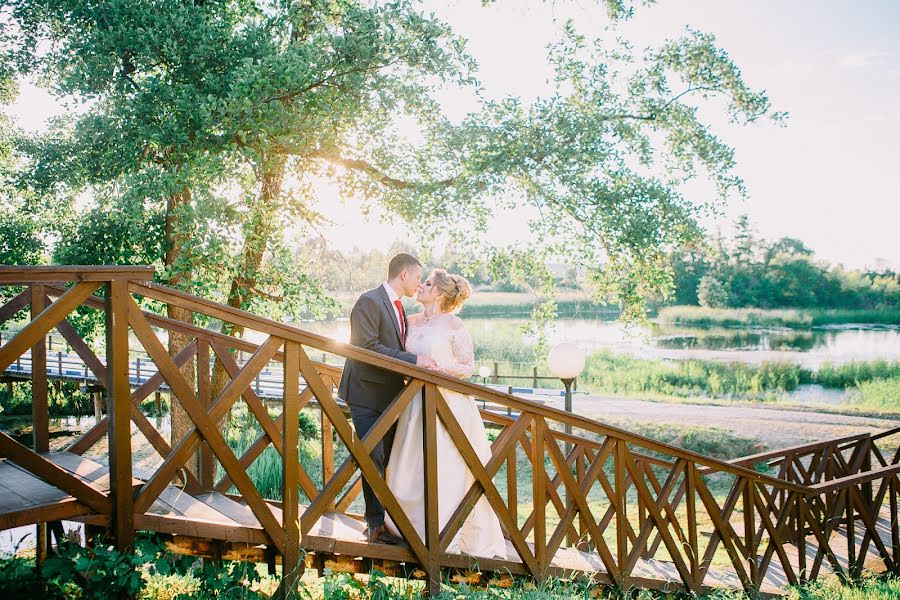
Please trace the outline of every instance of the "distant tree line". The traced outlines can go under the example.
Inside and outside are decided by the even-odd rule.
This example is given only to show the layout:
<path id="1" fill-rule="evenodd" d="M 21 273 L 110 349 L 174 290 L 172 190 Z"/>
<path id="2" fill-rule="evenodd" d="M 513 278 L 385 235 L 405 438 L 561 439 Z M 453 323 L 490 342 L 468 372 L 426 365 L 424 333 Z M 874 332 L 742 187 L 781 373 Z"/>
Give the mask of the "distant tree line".
<path id="1" fill-rule="evenodd" d="M 694 245 L 672 255 L 675 291 L 674 304 L 699 305 L 714 308 L 745 308 L 895 309 L 900 308 L 900 280 L 895 272 L 884 270 L 880 272 L 848 270 L 840 265 L 835 266 L 816 259 L 813 251 L 798 239 L 787 237 L 768 241 L 754 234 L 750 221 L 745 215 L 736 222 L 736 234 L 730 239 L 719 236 L 704 246 Z"/>

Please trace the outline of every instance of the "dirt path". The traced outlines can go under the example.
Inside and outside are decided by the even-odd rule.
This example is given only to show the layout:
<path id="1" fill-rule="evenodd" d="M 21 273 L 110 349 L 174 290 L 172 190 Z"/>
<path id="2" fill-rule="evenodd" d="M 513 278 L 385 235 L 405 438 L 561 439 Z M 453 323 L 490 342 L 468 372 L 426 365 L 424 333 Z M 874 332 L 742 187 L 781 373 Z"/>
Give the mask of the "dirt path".
<path id="1" fill-rule="evenodd" d="M 745 405 L 725 406 L 700 405 L 657 402 L 626 398 L 577 395 L 573 398 L 573 412 L 602 421 L 620 422 L 627 419 L 638 421 L 662 422 L 721 427 L 744 436 L 762 439 L 771 449 L 867 432 L 874 432 L 900 426 L 900 420 L 855 416 L 782 408 L 774 406 L 749 406 Z M 563 399 L 545 402 L 556 408 L 563 408 Z"/>

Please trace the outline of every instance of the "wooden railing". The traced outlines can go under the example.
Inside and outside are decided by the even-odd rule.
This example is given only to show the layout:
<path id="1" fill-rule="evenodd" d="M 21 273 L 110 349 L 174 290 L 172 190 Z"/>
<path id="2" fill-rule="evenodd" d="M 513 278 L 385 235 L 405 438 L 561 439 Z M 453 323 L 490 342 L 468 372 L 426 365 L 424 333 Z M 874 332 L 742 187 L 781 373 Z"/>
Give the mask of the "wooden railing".
<path id="1" fill-rule="evenodd" d="M 33 359 L 34 452 L 0 433 L 0 454 L 73 495 L 111 528 L 119 545 L 129 546 L 135 529 L 172 531 L 149 508 L 173 481 L 190 493 L 235 489 L 263 530 L 263 541 L 281 554 L 287 591 L 302 569 L 302 549 L 404 561 L 421 567 L 431 591 L 437 590 L 443 569 L 506 571 L 536 578 L 579 576 L 626 589 L 633 586 L 672 587 L 672 582 L 698 593 L 715 586 L 732 585 L 754 592 L 764 588 L 768 577 L 795 584 L 817 576 L 826 560 L 832 570 L 849 578 L 858 572 L 870 547 L 874 547 L 888 569 L 898 572 L 897 492 L 900 451 L 882 452 L 897 429 L 878 436 L 858 436 L 725 462 L 653 440 L 620 428 L 426 370 L 281 323 L 152 283 L 150 269 L 95 267 L 0 267 L 0 286 L 25 286 L 0 309 L 0 325 L 30 305 L 30 321 L 0 348 L 0 372 L 30 348 Z M 46 368 L 41 369 L 43 338 L 55 327 L 106 387 L 108 414 L 67 449 L 81 455 L 107 436 L 112 487 L 106 496 L 57 470 L 39 453 L 47 451 Z M 426 532 L 420 538 L 368 454 L 422 392 Z M 341 369 L 310 359 L 312 351 L 365 362 L 404 375 L 408 383 L 368 433 L 359 438 L 334 393 Z M 361 476 L 366 478 L 402 534 L 406 547 L 340 543 L 312 531 L 322 517 L 337 512 L 351 517 L 361 489 Z M 499 520 L 517 559 L 475 559 L 446 552 L 479 498 L 485 497 Z M 445 428 L 476 480 L 447 523 L 438 529 L 437 426 Z M 447 404 L 445 389 L 507 407 L 515 417 L 481 411 L 496 434 L 490 460 L 482 464 Z M 139 410 L 139 404 L 164 383 L 189 417 L 192 429 L 180 439 L 167 440 Z M 140 309 L 142 299 L 164 303 L 252 331 L 260 343 L 232 337 Z M 280 505 L 265 500 L 246 470 L 271 445 L 280 455 L 284 471 Z M 321 429 L 321 476 L 312 476 L 299 461 L 299 412 L 316 405 Z M 78 308 L 105 311 L 107 358 L 101 362 L 67 319 Z M 222 432 L 223 418 L 240 406 L 262 432 L 241 457 L 235 454 Z M 156 465 L 132 495 L 131 422 L 159 455 Z M 253 381 L 270 362 L 281 366 L 284 393 L 276 417 L 253 390 Z M 129 330 L 156 366 L 156 374 L 132 391 L 128 380 Z M 230 380 L 213 398 L 210 371 L 213 357 L 222 364 Z M 189 531 L 214 539 L 238 539 L 247 532 L 226 532 L 200 523 Z M 172 357 L 162 341 L 175 332 L 191 341 Z M 849 560 L 842 563 L 831 534 L 843 526 Z M 883 509 L 889 513 L 891 548 L 878 535 L 878 521 Z M 776 475 L 758 471 L 756 466 L 774 461 Z M 242 366 L 233 359 L 238 350 L 252 355 Z M 194 365 L 195 382 L 181 372 L 188 363 Z M 658 574 L 664 564 L 670 576 Z"/>

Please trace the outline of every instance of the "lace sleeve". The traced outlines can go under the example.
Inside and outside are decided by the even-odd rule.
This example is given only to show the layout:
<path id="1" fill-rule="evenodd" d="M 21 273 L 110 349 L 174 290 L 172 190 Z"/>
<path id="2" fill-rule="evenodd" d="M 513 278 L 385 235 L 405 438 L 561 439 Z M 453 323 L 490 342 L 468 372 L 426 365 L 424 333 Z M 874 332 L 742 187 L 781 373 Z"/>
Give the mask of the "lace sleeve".
<path id="1" fill-rule="evenodd" d="M 450 340 L 454 358 L 454 362 L 449 365 L 440 365 L 441 370 L 450 375 L 462 379 L 470 377 L 474 372 L 474 352 L 473 341 L 463 325 L 455 328 L 451 331 Z"/>

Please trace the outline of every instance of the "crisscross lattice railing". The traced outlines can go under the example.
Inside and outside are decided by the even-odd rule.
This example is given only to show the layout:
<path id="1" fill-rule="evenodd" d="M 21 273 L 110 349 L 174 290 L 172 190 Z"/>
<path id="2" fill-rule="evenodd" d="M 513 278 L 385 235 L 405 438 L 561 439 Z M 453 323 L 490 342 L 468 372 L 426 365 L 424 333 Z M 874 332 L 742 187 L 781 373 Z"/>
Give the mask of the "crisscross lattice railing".
<path id="1" fill-rule="evenodd" d="M 0 284 L 25 286 L 0 309 L 0 324 L 31 305 L 31 316 L 17 335 L 0 346 L 0 371 L 30 350 L 33 363 L 36 450 L 45 451 L 46 387 L 41 351 L 43 337 L 55 327 L 106 387 L 108 415 L 68 448 L 83 455 L 106 436 L 113 484 L 108 496 L 97 495 L 49 472 L 40 455 L 3 438 L 0 453 L 74 495 L 115 530 L 118 542 L 127 546 L 135 528 L 268 545 L 281 554 L 284 565 L 301 565 L 301 549 L 418 564 L 434 591 L 443 569 L 508 571 L 543 579 L 551 575 L 588 577 L 615 586 L 685 587 L 696 592 L 719 585 L 755 591 L 816 577 L 824 566 L 849 576 L 859 572 L 871 548 L 887 568 L 897 571 L 897 492 L 898 452 L 885 450 L 896 430 L 877 436 L 862 435 L 729 461 L 716 460 L 580 416 L 428 371 L 280 323 L 152 283 L 149 269 L 90 267 L 69 268 L 1 267 Z M 368 455 L 412 401 L 422 401 L 426 531 L 420 537 Z M 341 368 L 309 358 L 324 354 L 335 364 L 348 357 L 405 375 L 408 383 L 370 431 L 357 438 L 345 409 L 334 395 Z M 334 513 L 357 517 L 362 476 L 367 479 L 402 533 L 406 547 L 390 547 L 330 537 L 317 525 Z M 235 491 L 253 518 L 227 530 L 198 518 L 172 519 L 152 508 L 173 484 L 196 496 Z M 449 546 L 477 501 L 483 496 L 498 517 L 510 547 L 510 557 L 476 558 L 447 553 Z M 446 523 L 438 523 L 439 458 L 435 450 L 438 427 L 444 427 L 476 480 Z M 444 390 L 466 394 L 506 408 L 507 415 L 483 409 L 482 415 L 494 434 L 491 459 L 482 464 L 449 406 Z M 140 411 L 140 403 L 164 383 L 191 422 L 190 432 L 172 441 Z M 242 340 L 141 309 L 143 299 L 178 307 L 203 318 L 238 325 L 247 333 Z M 282 464 L 280 502 L 265 497 L 247 471 L 272 446 Z M 104 311 L 106 360 L 100 360 L 68 320 L 74 311 Z M 157 456 L 138 491 L 131 493 L 132 461 L 131 422 Z M 316 411 L 321 436 L 314 465 L 301 460 L 298 424 L 301 411 Z M 241 413 L 259 436 L 237 453 L 222 424 L 230 413 Z M 279 402 L 263 401 L 253 389 L 254 378 L 265 371 L 281 377 L 283 393 Z M 128 379 L 128 352 L 146 352 L 157 372 L 133 387 Z M 213 395 L 211 372 L 215 363 L 227 374 L 227 383 Z M 190 340 L 172 357 L 165 345 L 175 333 Z M 771 475 L 755 468 L 771 461 L 778 470 Z M 888 544 L 878 533 L 889 526 Z"/>

